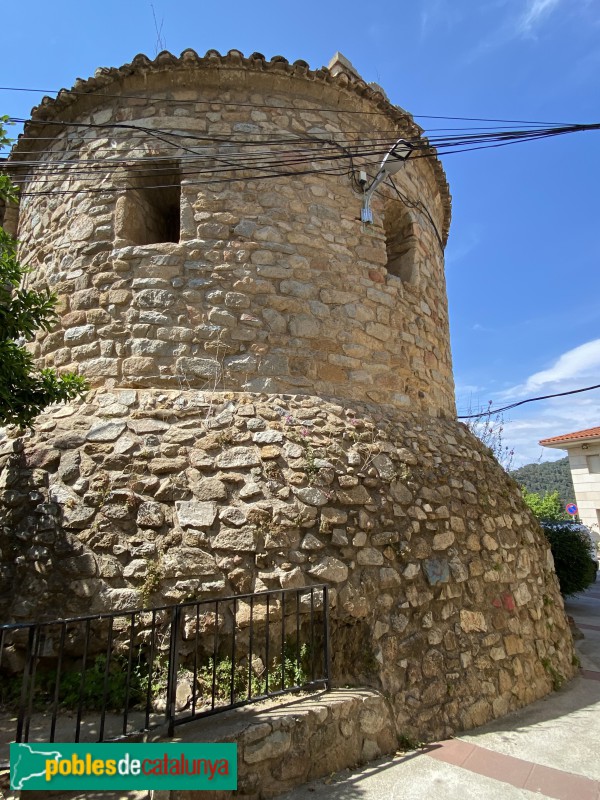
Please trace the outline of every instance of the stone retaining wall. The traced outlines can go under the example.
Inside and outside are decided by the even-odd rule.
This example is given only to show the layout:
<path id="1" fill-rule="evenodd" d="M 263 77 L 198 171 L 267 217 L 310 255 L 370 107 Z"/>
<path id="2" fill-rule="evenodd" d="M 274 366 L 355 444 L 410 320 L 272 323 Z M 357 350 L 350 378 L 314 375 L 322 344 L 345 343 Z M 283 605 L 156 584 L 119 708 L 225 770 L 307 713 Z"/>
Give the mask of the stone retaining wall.
<path id="1" fill-rule="evenodd" d="M 398 745 L 389 704 L 379 693 L 368 690 L 333 690 L 317 698 L 301 699 L 284 703 L 281 707 L 228 713 L 222 718 L 192 724 L 177 731 L 181 741 L 238 742 L 238 788 L 236 796 L 243 800 L 260 800 L 278 795 L 294 787 L 345 768 L 370 761 L 382 755 L 395 752 Z M 214 800 L 230 795 L 224 792 L 171 791 L 159 800 L 192 800 L 199 797 Z"/>
<path id="2" fill-rule="evenodd" d="M 328 775 L 345 768 L 355 766 L 396 751 L 398 745 L 389 704 L 381 694 L 368 689 L 338 689 L 330 692 L 310 695 L 287 695 L 273 702 L 238 709 L 178 727 L 174 741 L 166 738 L 160 733 L 153 734 L 147 741 L 236 743 L 238 748 L 238 789 L 234 796 L 240 800 L 265 800 L 314 779 Z M 154 800 L 223 800 L 232 796 L 232 792 L 158 790 L 139 794 Z M 76 794 L 54 791 L 29 791 L 26 796 L 31 800 L 50 797 L 56 800 L 66 800 Z M 134 796 L 132 792 L 108 792 L 101 794 L 108 800 L 120 800 Z M 0 769 L 0 788 L 9 798 L 9 773 Z M 127 741 L 138 741 L 139 737 L 131 736 Z M 77 792 L 77 799 L 85 796 Z"/>

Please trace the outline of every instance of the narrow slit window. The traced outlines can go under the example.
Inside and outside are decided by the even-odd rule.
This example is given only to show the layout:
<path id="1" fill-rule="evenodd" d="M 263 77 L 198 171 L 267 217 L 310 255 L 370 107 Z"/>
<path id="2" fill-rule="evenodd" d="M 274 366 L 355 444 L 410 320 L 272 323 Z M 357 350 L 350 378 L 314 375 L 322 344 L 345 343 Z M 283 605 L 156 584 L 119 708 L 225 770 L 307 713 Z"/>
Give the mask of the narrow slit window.
<path id="1" fill-rule="evenodd" d="M 411 219 L 404 209 L 395 208 L 388 211 L 384 220 L 384 225 L 386 240 L 387 261 L 386 266 L 388 273 L 399 278 L 404 282 L 410 284 L 415 284 L 417 279 L 416 270 L 416 240 Z M 396 202 L 395 206 L 400 206 Z"/>
<path id="2" fill-rule="evenodd" d="M 156 159 L 144 164 L 136 165 L 135 169 L 129 171 L 125 179 L 126 190 L 123 198 L 117 226 L 120 237 L 133 245 L 144 245 L 169 242 L 179 243 L 180 239 L 181 195 L 181 176 L 179 164 L 172 161 Z"/>

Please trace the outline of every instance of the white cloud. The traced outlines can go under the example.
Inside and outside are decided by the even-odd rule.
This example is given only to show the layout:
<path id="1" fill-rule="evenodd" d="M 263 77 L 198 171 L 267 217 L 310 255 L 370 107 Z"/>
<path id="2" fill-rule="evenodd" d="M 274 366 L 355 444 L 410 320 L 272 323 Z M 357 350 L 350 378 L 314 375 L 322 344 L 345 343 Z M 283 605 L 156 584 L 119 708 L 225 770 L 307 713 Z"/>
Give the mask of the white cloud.
<path id="1" fill-rule="evenodd" d="M 467 52 L 463 60 L 464 65 L 469 65 L 480 58 L 489 54 L 517 39 L 533 38 L 538 27 L 556 10 L 563 0 L 526 0 L 524 7 L 519 14 L 510 13 L 498 24 L 496 20 L 488 35 L 483 37 L 471 51 Z M 586 0 L 578 0 L 585 5 Z"/>
<path id="2" fill-rule="evenodd" d="M 560 4 L 561 0 L 528 0 L 526 8 L 517 23 L 517 32 L 521 34 L 531 34 L 535 28 L 537 26 L 554 11 L 556 7 Z"/>
<path id="3" fill-rule="evenodd" d="M 515 450 L 514 467 L 540 460 L 546 461 L 564 457 L 566 451 L 543 448 L 537 443 L 542 439 L 600 425 L 600 389 L 528 404 L 503 413 L 505 445 Z M 594 339 L 560 354 L 547 368 L 533 373 L 522 383 L 499 394 L 488 387 L 485 393 L 480 390 L 479 397 L 494 397 L 493 407 L 499 407 L 520 399 L 566 391 L 600 383 L 600 339 Z M 470 413 L 464 404 L 457 403 L 459 413 Z M 469 408 L 485 407 L 485 403 L 478 403 Z"/>
<path id="4" fill-rule="evenodd" d="M 564 458 L 566 451 L 558 449 L 542 448 L 539 444 L 539 440 L 595 426 L 600 423 L 600 390 L 585 395 L 555 399 L 550 401 L 544 401 L 508 413 L 504 420 L 504 437 L 507 445 L 515 450 L 514 467 L 540 460 L 544 461 Z"/>
<path id="5" fill-rule="evenodd" d="M 508 390 L 504 394 L 504 398 L 518 397 L 542 390 L 550 392 L 580 388 L 585 385 L 584 380 L 593 383 L 600 383 L 600 339 L 594 339 L 570 350 L 559 356 L 550 367 L 535 373 L 527 378 L 525 382 Z"/>

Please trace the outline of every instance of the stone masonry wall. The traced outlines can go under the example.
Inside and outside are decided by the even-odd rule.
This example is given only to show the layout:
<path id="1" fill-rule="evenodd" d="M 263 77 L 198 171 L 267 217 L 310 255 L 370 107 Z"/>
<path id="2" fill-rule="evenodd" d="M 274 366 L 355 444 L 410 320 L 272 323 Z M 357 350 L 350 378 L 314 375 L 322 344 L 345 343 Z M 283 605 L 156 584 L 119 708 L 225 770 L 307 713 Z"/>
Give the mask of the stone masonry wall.
<path id="1" fill-rule="evenodd" d="M 173 392 L 97 389 L 81 404 L 53 409 L 40 418 L 35 435 L 10 441 L 2 454 L 1 499 L 6 509 L 2 537 L 2 619 L 24 620 L 139 607 L 199 598 L 325 582 L 331 586 L 333 671 L 337 684 L 368 685 L 381 689 L 394 705 L 398 730 L 410 736 L 443 736 L 503 714 L 548 692 L 557 676 L 570 677 L 572 648 L 549 549 L 537 524 L 522 504 L 520 490 L 462 425 L 412 413 L 385 417 L 362 405 L 347 407 L 304 396 Z"/>
<path id="2" fill-rule="evenodd" d="M 315 779 L 328 776 L 342 769 L 371 761 L 383 755 L 396 752 L 398 745 L 389 703 L 377 691 L 360 689 L 338 689 L 310 696 L 288 695 L 271 702 L 237 709 L 178 727 L 173 741 L 194 742 L 237 743 L 238 787 L 234 796 L 240 800 L 261 800 L 280 796 L 294 787 Z M 233 795 L 229 791 L 159 790 L 153 792 L 153 800 L 222 800 Z M 29 800 L 65 800 L 65 792 L 28 791 Z M 9 770 L 0 768 L 0 790 L 9 795 Z M 148 741 L 163 741 L 167 733 L 159 730 L 149 734 Z M 123 800 L 123 794 L 107 791 L 101 796 L 107 800 Z M 126 741 L 139 741 L 140 736 L 130 736 Z"/>
<path id="3" fill-rule="evenodd" d="M 333 84 L 307 77 L 305 68 L 283 74 L 256 58 L 242 64 L 232 57 L 204 58 L 191 68 L 183 57 L 178 63 L 138 63 L 125 78 L 116 76 L 109 92 L 126 94 L 126 99 L 87 95 L 40 106 L 11 156 L 11 169 L 23 183 L 19 230 L 23 256 L 31 267 L 33 285 L 48 286 L 60 296 L 60 324 L 32 348 L 41 364 L 83 373 L 94 385 L 302 392 L 453 415 L 454 407 L 442 244 L 447 229 L 449 202 L 438 161 L 418 158 L 394 178 L 410 204 L 407 205 L 386 185 L 374 199 L 375 226 L 360 225 L 361 194 L 348 175 L 349 162 L 336 160 L 346 147 L 365 148 L 369 156 L 355 158 L 354 167 L 375 174 L 369 143 L 380 156 L 399 135 L 419 135 L 408 114 L 353 91 L 344 75 Z M 172 163 L 179 163 L 181 184 L 180 241 L 137 246 L 130 238 L 139 223 L 135 192 L 123 187 L 174 181 Z M 412 269 L 410 282 L 387 272 L 386 240 L 398 229 L 410 232 Z M 53 116 L 99 127 L 91 131 L 70 125 L 52 126 L 53 142 L 47 144 L 48 125 L 35 127 L 35 119 Z M 257 149 L 282 166 L 250 171 Z M 18 166 L 34 152 L 42 164 L 35 172 Z M 156 138 L 139 126 L 194 138 Z M 295 166 L 297 147 L 316 160 Z M 166 179 L 155 160 L 169 157 Z M 221 170 L 214 182 L 201 171 L 215 167 Z M 301 173 L 272 178 L 277 169 Z M 223 143 L 204 142 L 205 137 L 219 137 Z M 161 95 L 160 105 L 144 98 Z"/>
<path id="4" fill-rule="evenodd" d="M 257 800 L 278 796 L 296 786 L 318 778 L 328 776 L 343 768 L 370 761 L 385 754 L 396 752 L 398 744 L 389 705 L 381 695 L 373 691 L 345 689 L 304 700 L 297 698 L 279 708 L 254 709 L 231 713 L 217 721 L 213 719 L 178 730 L 184 741 L 238 742 L 238 787 L 236 795 L 244 800 Z M 160 800 L 222 800 L 223 792 L 173 791 Z"/>
<path id="5" fill-rule="evenodd" d="M 373 199 L 374 226 L 360 224 L 361 193 L 350 172 L 364 167 L 372 178 L 384 153 L 400 135 L 417 140 L 422 133 L 409 116 L 352 74 L 308 70 L 306 63 L 211 51 L 203 58 L 186 50 L 179 59 L 163 52 L 152 62 L 140 55 L 120 69 L 105 70 L 37 106 L 10 158 L 9 168 L 22 187 L 18 237 L 34 286 L 48 286 L 60 296 L 58 325 L 31 345 L 39 364 L 84 373 L 93 388 L 81 402 L 47 410 L 25 436 L 13 431 L 0 450 L 0 619 L 24 621 L 265 590 L 325 583 L 330 585 L 334 682 L 374 687 L 390 702 L 396 733 L 415 738 L 447 736 L 530 702 L 573 673 L 572 644 L 547 543 L 513 482 L 455 418 L 443 259 L 451 205 L 443 170 L 427 144 L 395 177 L 400 194 L 384 185 Z M 146 193 L 158 163 L 169 177 L 159 196 Z M 365 148 L 353 161 L 330 159 L 350 148 Z M 157 234 L 154 210 L 162 203 L 164 227 Z M 259 151 L 269 154 L 269 165 L 249 165 Z M 293 163 L 299 148 L 311 156 L 308 164 Z M 181 217 L 177 242 L 172 210 Z M 136 207 L 149 209 L 142 225 Z"/>

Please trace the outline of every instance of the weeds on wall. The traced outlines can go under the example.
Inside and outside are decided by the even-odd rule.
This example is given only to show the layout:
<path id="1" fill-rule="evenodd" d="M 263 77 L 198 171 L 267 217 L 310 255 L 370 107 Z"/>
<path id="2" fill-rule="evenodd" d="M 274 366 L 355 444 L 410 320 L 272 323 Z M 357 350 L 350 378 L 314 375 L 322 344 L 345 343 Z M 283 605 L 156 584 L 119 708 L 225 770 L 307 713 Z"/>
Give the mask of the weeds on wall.
<path id="1" fill-rule="evenodd" d="M 491 455 L 495 458 L 503 469 L 508 472 L 512 469 L 514 456 L 514 449 L 509 447 L 504 440 L 505 421 L 502 415 L 491 411 L 492 401 L 488 401 L 487 411 L 475 418 L 467 420 L 465 424 L 469 431 L 475 435 L 489 450 Z M 474 413 L 470 406 L 466 415 Z"/>
<path id="2" fill-rule="evenodd" d="M 148 699 L 154 709 L 165 703 L 168 681 L 168 663 L 165 653 L 158 652 L 151 666 L 140 649 L 129 668 L 129 658 L 124 655 L 113 655 L 108 666 L 105 654 L 99 654 L 87 666 L 82 675 L 81 664 L 72 665 L 58 676 L 56 668 L 38 669 L 32 707 L 33 711 L 46 711 L 53 706 L 58 681 L 59 707 L 64 711 L 75 711 L 80 707 L 84 712 L 106 710 L 115 712 L 144 708 Z M 197 710 L 212 704 L 213 688 L 215 705 L 228 705 L 233 697 L 234 702 L 262 696 L 274 688 L 292 688 L 309 683 L 310 647 L 304 643 L 297 651 L 295 642 L 287 639 L 282 658 L 274 657 L 266 667 L 260 662 L 261 668 L 257 671 L 245 661 L 233 664 L 230 656 L 209 657 L 196 667 L 195 688 Z M 0 688 L 0 708 L 14 713 L 19 707 L 23 674 L 1 675 Z M 186 680 L 194 683 L 194 671 L 184 664 L 178 669 L 178 682 Z"/>

